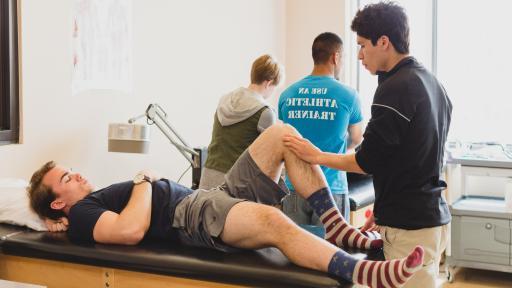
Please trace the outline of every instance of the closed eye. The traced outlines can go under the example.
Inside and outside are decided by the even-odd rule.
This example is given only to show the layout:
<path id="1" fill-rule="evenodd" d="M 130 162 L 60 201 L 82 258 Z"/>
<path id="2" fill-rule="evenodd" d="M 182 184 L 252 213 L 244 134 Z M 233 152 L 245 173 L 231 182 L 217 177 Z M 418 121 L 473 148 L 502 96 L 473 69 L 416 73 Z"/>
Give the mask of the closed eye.
<path id="1" fill-rule="evenodd" d="M 67 183 L 71 180 L 70 174 L 69 172 L 65 172 L 61 177 L 60 182 Z"/>

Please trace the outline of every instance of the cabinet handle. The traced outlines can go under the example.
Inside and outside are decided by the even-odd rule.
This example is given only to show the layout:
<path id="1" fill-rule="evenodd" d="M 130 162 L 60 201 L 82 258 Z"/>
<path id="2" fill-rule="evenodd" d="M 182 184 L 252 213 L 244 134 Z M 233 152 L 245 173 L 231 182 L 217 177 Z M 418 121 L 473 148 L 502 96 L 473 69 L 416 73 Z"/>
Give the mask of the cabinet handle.
<path id="1" fill-rule="evenodd" d="M 491 223 L 487 223 L 486 222 L 485 227 L 487 230 L 491 230 L 493 226 L 492 225 Z"/>

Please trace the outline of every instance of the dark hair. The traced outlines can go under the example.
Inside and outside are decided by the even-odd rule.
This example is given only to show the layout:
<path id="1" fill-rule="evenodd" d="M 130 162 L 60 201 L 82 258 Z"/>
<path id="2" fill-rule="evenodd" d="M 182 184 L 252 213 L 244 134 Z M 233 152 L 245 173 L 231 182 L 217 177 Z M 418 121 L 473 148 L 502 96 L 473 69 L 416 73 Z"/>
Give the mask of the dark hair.
<path id="1" fill-rule="evenodd" d="M 29 186 L 27 189 L 30 201 L 30 205 L 34 212 L 36 212 L 40 217 L 53 219 L 55 220 L 66 215 L 62 211 L 53 209 L 50 206 L 51 202 L 53 202 L 56 198 L 56 196 L 51 188 L 43 184 L 42 183 L 43 177 L 52 169 L 57 165 L 54 161 L 50 161 L 46 163 L 38 170 L 32 175 Z"/>
<path id="2" fill-rule="evenodd" d="M 343 44 L 342 40 L 339 36 L 334 33 L 328 32 L 324 32 L 316 37 L 313 42 L 312 49 L 312 54 L 313 60 L 315 65 L 320 64 L 325 64 L 329 59 L 332 54 L 338 51 Z"/>
<path id="3" fill-rule="evenodd" d="M 376 45 L 378 39 L 382 36 L 387 36 L 397 52 L 403 54 L 409 54 L 409 28 L 408 19 L 404 9 L 394 2 L 378 2 L 380 3 L 366 5 L 363 9 L 358 11 L 351 24 L 351 28 L 359 36 L 371 40 L 372 44 Z"/>

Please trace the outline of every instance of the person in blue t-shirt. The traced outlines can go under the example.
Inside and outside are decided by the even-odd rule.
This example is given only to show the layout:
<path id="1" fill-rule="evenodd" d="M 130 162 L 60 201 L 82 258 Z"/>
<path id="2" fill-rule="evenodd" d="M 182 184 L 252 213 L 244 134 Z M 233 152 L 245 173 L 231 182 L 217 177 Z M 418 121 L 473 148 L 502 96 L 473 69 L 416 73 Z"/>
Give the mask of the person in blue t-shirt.
<path id="1" fill-rule="evenodd" d="M 362 140 L 362 116 L 357 91 L 339 82 L 339 76 L 342 64 L 342 40 L 337 34 L 326 32 L 316 36 L 312 46 L 312 55 L 314 62 L 314 67 L 312 73 L 289 87 L 281 94 L 279 101 L 279 119 L 293 126 L 307 139 L 322 150 L 337 154 L 343 153 L 359 144 Z M 338 208 L 348 221 L 350 214 L 346 172 L 321 166 Z M 320 221 L 306 201 L 293 192 L 283 200 L 283 211 L 298 224 L 322 226 Z M 287 178 L 286 183 L 292 192 L 295 190 Z"/>

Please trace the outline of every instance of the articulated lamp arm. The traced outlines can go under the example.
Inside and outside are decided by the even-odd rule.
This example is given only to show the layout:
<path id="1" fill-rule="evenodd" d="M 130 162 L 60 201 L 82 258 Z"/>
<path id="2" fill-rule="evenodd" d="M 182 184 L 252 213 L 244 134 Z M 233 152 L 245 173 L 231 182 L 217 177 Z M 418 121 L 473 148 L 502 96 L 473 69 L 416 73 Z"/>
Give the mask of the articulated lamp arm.
<path id="1" fill-rule="evenodd" d="M 155 124 L 176 149 L 185 157 L 192 167 L 192 189 L 198 189 L 201 178 L 201 171 L 209 151 L 206 147 L 196 148 L 191 148 L 179 134 L 174 129 L 167 119 L 167 113 L 157 104 L 150 104 L 144 114 L 129 119 L 128 123 L 132 124 L 141 118 L 146 118 L 148 125 Z M 147 151 L 147 145 L 139 145 L 147 141 L 139 138 L 146 139 L 148 135 L 139 132 L 139 134 L 143 134 L 144 137 L 136 137 L 139 139 L 129 139 L 133 137 L 127 137 L 123 134 L 131 134 L 124 131 L 118 131 L 122 126 L 122 124 L 112 124 L 113 128 L 109 126 L 109 151 L 116 152 L 131 152 L 140 153 L 143 151 Z M 130 145 L 134 145 L 137 151 L 131 151 L 133 147 L 128 146 Z M 130 144 L 122 143 L 124 142 L 131 142 Z M 131 132 L 131 129 L 125 129 Z M 118 136 L 122 134 L 122 138 Z"/>
<path id="2" fill-rule="evenodd" d="M 157 104 L 150 104 L 146 110 L 145 114 L 129 119 L 128 122 L 131 123 L 135 122 L 137 119 L 146 116 L 149 124 L 155 124 L 160 130 L 170 141 L 187 160 L 191 165 L 195 168 L 199 167 L 201 163 L 197 163 L 193 159 L 198 159 L 199 153 L 190 147 L 185 141 L 176 131 L 172 126 L 167 120 L 167 113 Z"/>

